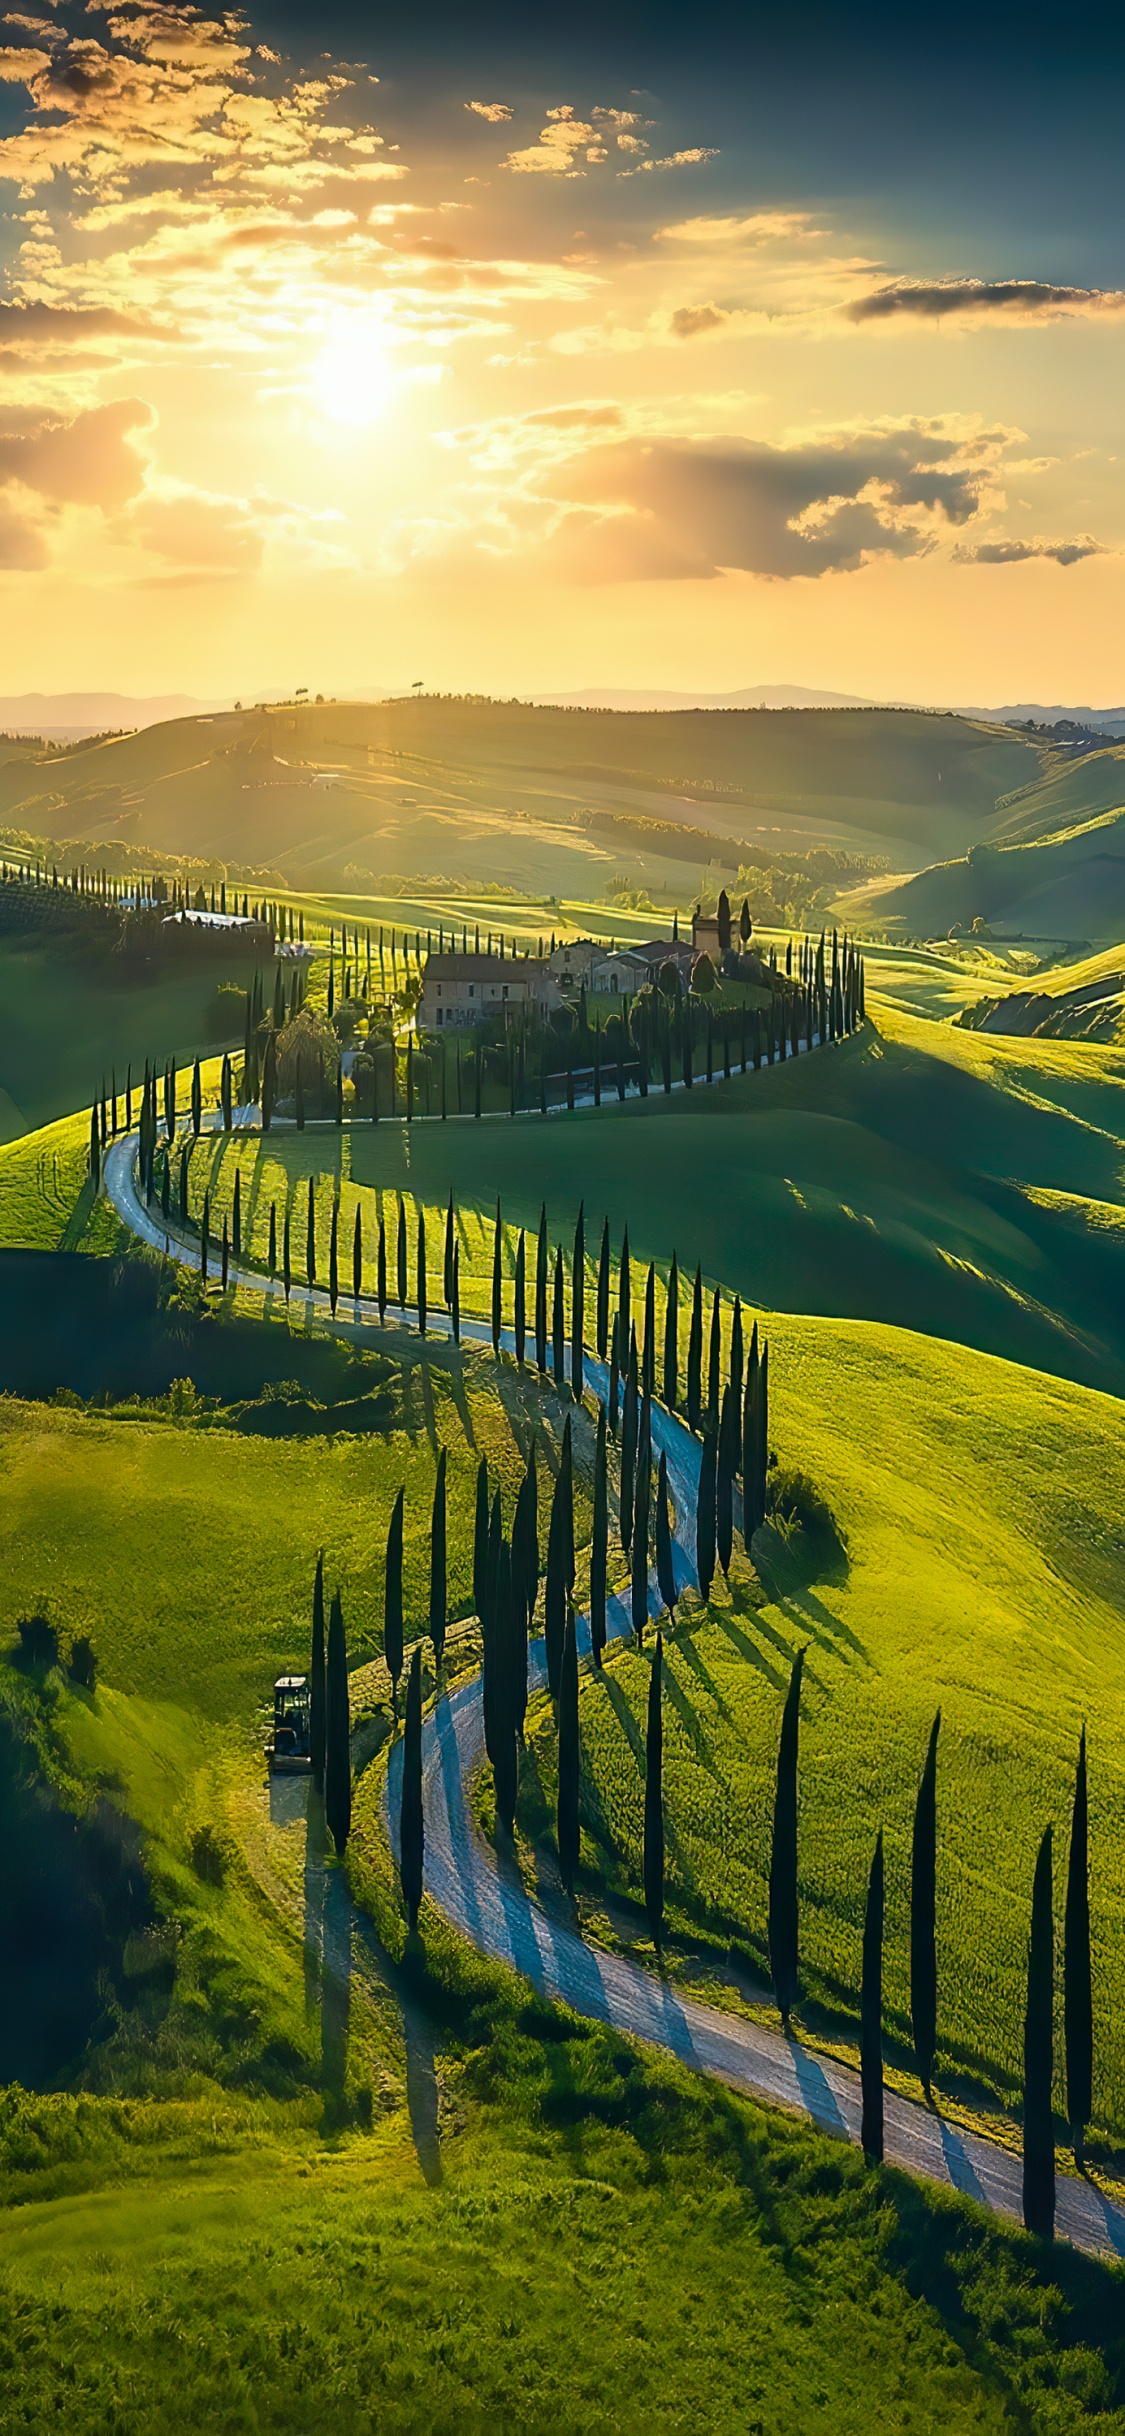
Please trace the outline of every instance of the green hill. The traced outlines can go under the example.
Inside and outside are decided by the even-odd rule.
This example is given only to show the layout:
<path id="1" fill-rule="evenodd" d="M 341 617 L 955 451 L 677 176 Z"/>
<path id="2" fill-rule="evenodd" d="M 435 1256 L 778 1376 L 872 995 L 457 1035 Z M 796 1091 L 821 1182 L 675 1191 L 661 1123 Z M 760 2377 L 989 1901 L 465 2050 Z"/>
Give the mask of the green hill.
<path id="1" fill-rule="evenodd" d="M 1120 806 L 1030 842 L 1009 844 L 975 843 L 962 859 L 933 866 L 890 888 L 870 890 L 865 899 L 866 920 L 877 923 L 885 917 L 901 921 L 908 931 L 928 937 L 943 936 L 951 927 L 969 928 L 978 917 L 998 932 L 1057 942 L 1120 939 L 1125 933 L 1125 811 Z M 1115 763 L 1117 788 L 1123 783 L 1120 763 Z"/>
<path id="2" fill-rule="evenodd" d="M 629 869 L 690 894 L 719 839 L 798 852 L 825 840 L 910 864 L 966 846 L 993 818 L 996 799 L 1039 778 L 1044 753 L 1028 740 L 951 715 L 881 711 L 608 713 L 432 697 L 377 705 L 288 705 L 172 722 L 48 759 L 17 759 L 0 766 L 0 821 L 52 839 L 127 840 L 249 867 L 279 866 L 291 882 L 337 884 L 351 866 L 378 884 L 387 876 L 491 880 L 541 892 L 596 897 L 623 856 L 623 841 L 575 823 L 592 810 L 677 823 L 688 832 L 679 866 L 666 837 L 648 853 L 635 837 L 628 841 Z M 708 832 L 696 854 L 691 832 Z"/>

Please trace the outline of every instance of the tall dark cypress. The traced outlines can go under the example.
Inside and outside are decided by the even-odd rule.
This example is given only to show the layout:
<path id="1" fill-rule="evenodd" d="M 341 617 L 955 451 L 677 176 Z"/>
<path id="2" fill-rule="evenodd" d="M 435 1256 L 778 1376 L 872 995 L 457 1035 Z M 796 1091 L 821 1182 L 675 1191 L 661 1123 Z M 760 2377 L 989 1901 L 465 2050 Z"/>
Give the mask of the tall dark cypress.
<path id="1" fill-rule="evenodd" d="M 306 1281 L 311 1285 L 316 1282 L 316 1234 L 315 1181 L 311 1176 L 308 1183 L 306 1225 Z"/>
<path id="2" fill-rule="evenodd" d="M 191 1088 L 191 1118 L 193 1135 L 198 1138 L 201 1132 L 202 1116 L 202 1087 L 200 1061 L 197 1055 L 194 1061 Z"/>
<path id="3" fill-rule="evenodd" d="M 411 1929 L 416 1930 L 423 1889 L 424 1867 L 424 1822 L 422 1776 L 422 1691 L 420 1646 L 416 1645 L 412 1654 L 406 1699 L 400 1819 L 400 1867 L 402 1890 Z"/>
<path id="4" fill-rule="evenodd" d="M 397 1279 L 397 1299 L 400 1309 L 405 1311 L 408 1301 L 407 1225 L 404 1201 L 400 1193 L 398 1201 L 396 1257 Z"/>
<path id="5" fill-rule="evenodd" d="M 663 1740 L 662 1695 L 663 1658 L 662 1635 L 658 1630 L 649 1685 L 647 1714 L 644 1807 L 643 1880 L 645 1906 L 654 1946 L 659 1950 L 663 1940 L 665 1853 L 663 1789 Z"/>
<path id="6" fill-rule="evenodd" d="M 447 1308 L 451 1306 L 452 1292 L 453 1258 L 455 1243 L 455 1221 L 452 1189 L 450 1190 L 446 1214 L 443 1259 L 443 1296 Z"/>
<path id="7" fill-rule="evenodd" d="M 499 1354 L 503 1320 L 503 1235 L 501 1205 L 498 1197 L 495 1216 L 491 1292 L 491 1334 L 494 1354 Z"/>
<path id="8" fill-rule="evenodd" d="M 627 1557 L 631 1545 L 635 1483 L 635 1469 L 638 1438 L 639 1410 L 635 1334 L 630 1347 L 630 1356 L 626 1378 L 622 1418 L 619 1498 L 619 1527 L 622 1548 Z"/>
<path id="9" fill-rule="evenodd" d="M 882 2162 L 884 2151 L 884 2098 L 882 1992 L 885 1891 L 883 1834 L 879 1829 L 869 1875 L 862 1942 L 861 1999 L 861 2089 L 862 2103 L 861 2144 L 868 2161 Z"/>
<path id="10" fill-rule="evenodd" d="M 291 1245 L 291 1212 L 287 1206 L 285 1214 L 283 1229 L 283 1256 L 282 1260 L 283 1282 L 286 1304 L 290 1300 L 292 1276 Z"/>
<path id="11" fill-rule="evenodd" d="M 522 1368 L 526 1352 L 526 1231 L 521 1227 L 518 1237 L 515 1261 L 514 1279 L 513 1322 L 516 1362 Z"/>
<path id="12" fill-rule="evenodd" d="M 720 1418 L 722 1370 L 721 1293 L 717 1288 L 713 1298 L 709 1348 L 707 1412 L 710 1425 L 717 1431 Z"/>
<path id="13" fill-rule="evenodd" d="M 928 2100 L 931 2094 L 937 2031 L 936 1880 L 936 1765 L 941 1712 L 937 1711 L 931 1729 L 927 1755 L 916 1799 L 912 1840 L 910 1974 L 911 2020 L 916 2069 Z"/>
<path id="14" fill-rule="evenodd" d="M 398 1687 L 403 1665 L 404 1643 L 403 1570 L 404 1510 L 405 1490 L 401 1485 L 395 1498 L 388 1534 L 385 1562 L 384 1605 L 384 1657 L 391 1680 L 393 1713 L 398 1716 Z"/>
<path id="15" fill-rule="evenodd" d="M 1083 2161 L 1086 2128 L 1092 2111 L 1093 2036 L 1088 1851 L 1088 1812 L 1086 1728 L 1082 1725 L 1074 1791 L 1065 1906 L 1064 1999 L 1067 2111 L 1077 2164 Z"/>
<path id="16" fill-rule="evenodd" d="M 429 1630 L 434 1650 L 436 1668 L 440 1671 L 443 1661 L 447 1624 L 447 1531 L 446 1450 L 443 1445 L 438 1454 L 431 1519 L 430 1564 Z"/>
<path id="17" fill-rule="evenodd" d="M 592 1652 L 596 1666 L 601 1667 L 607 1636 L 608 1491 L 607 1438 L 607 1419 L 605 1403 L 599 1403 L 593 1481 L 593 1513 L 590 1562 L 590 1624 Z"/>
<path id="18" fill-rule="evenodd" d="M 377 1302 L 381 1324 L 385 1319 L 388 1296 L 386 1231 L 384 1217 L 380 1214 L 377 1242 Z"/>
<path id="19" fill-rule="evenodd" d="M 362 1293 L 363 1271 L 363 1247 L 361 1213 L 360 1207 L 357 1203 L 353 1228 L 352 1269 L 353 1298 L 358 1302 Z"/>
<path id="20" fill-rule="evenodd" d="M 716 1549 L 716 1447 L 714 1435 L 708 1428 L 703 1436 L 696 1506 L 696 1575 L 701 1599 L 705 1602 L 709 1599 L 714 1572 Z"/>
<path id="21" fill-rule="evenodd" d="M 1045 1829 L 1037 1856 L 1033 1887 L 1025 2021 L 1024 2078 L 1023 2218 L 1026 2230 L 1045 2239 L 1053 2238 L 1055 2207 L 1055 2158 L 1052 2088 L 1054 2055 L 1053 2044 L 1054 1971 L 1052 1829 Z"/>
<path id="22" fill-rule="evenodd" d="M 573 1614 L 567 1610 L 560 1661 L 558 1734 L 557 1841 L 560 1872 L 564 1886 L 573 1898 L 579 1855 L 579 1787 L 580 1775 L 577 1647 Z"/>
<path id="23" fill-rule="evenodd" d="M 650 1262 L 647 1273 L 644 1303 L 644 1338 L 642 1362 L 642 1389 L 645 1396 L 650 1398 L 656 1391 L 655 1351 L 655 1264 Z"/>
<path id="24" fill-rule="evenodd" d="M 330 1305 L 334 1316 L 337 1308 L 339 1292 L 339 1202 L 334 1199 L 331 1220 L 329 1256 L 329 1287 Z"/>
<path id="25" fill-rule="evenodd" d="M 537 1239 L 535 1295 L 535 1323 L 536 1363 L 541 1376 L 545 1376 L 547 1371 L 548 1303 L 548 1256 L 546 1212 L 544 1203 L 541 1207 L 541 1215 Z"/>
<path id="26" fill-rule="evenodd" d="M 736 1447 L 735 1400 L 733 1382 L 728 1381 L 723 1390 L 721 1414 L 716 1447 L 716 1550 L 723 1573 L 729 1579 L 733 1547 L 733 1492 Z"/>
<path id="27" fill-rule="evenodd" d="M 610 1334 L 610 1352 L 608 1402 L 608 1427 L 611 1435 L 616 1439 L 619 1419 L 620 1360 L 619 1351 L 619 1319 L 616 1310 L 612 1318 Z"/>
<path id="28" fill-rule="evenodd" d="M 453 1254 L 452 1291 L 450 1307 L 451 1327 L 454 1343 L 460 1345 L 460 1245 L 455 1240 Z"/>
<path id="29" fill-rule="evenodd" d="M 89 1172 L 95 1186 L 99 1185 L 101 1168 L 100 1127 L 98 1107 L 96 1102 L 92 1105 L 91 1116 L 89 1151 Z"/>
<path id="30" fill-rule="evenodd" d="M 687 1361 L 686 1399 L 689 1427 L 695 1432 L 699 1428 L 702 1409 L 702 1288 L 701 1269 L 697 1267 L 693 1285 Z"/>
<path id="31" fill-rule="evenodd" d="M 428 1307 L 427 1300 L 427 1259 L 425 1217 L 423 1206 L 419 1203 L 417 1214 L 416 1278 L 417 1282 L 417 1313 L 419 1334 L 425 1336 L 427 1328 Z"/>
<path id="32" fill-rule="evenodd" d="M 799 1941 L 798 1884 L 798 1764 L 800 1693 L 805 1652 L 803 1648 L 796 1654 L 783 1712 L 777 1763 L 769 1883 L 769 1959 L 776 2000 L 786 2029 L 798 1995 Z"/>
<path id="33" fill-rule="evenodd" d="M 677 1594 L 673 1555 L 669 1503 L 666 1453 L 662 1449 L 659 1461 L 656 1504 L 655 1547 L 658 1584 L 662 1602 L 674 1625 Z"/>
<path id="34" fill-rule="evenodd" d="M 310 1748 L 312 1772 L 318 1786 L 323 1790 L 325 1761 L 326 1636 L 323 1579 L 323 1550 L 318 1555 L 314 1580 L 310 1677 Z"/>
<path id="35" fill-rule="evenodd" d="M 598 1358 L 604 1362 L 608 1353 L 611 1261 L 609 1223 L 607 1215 L 603 1225 L 599 1263 L 596 1300 L 596 1343 Z"/>
<path id="36" fill-rule="evenodd" d="M 554 1267 L 552 1321 L 552 1361 L 554 1384 L 560 1393 L 565 1385 L 565 1294 L 562 1246 L 556 1248 Z"/>
<path id="37" fill-rule="evenodd" d="M 676 1255 L 673 1251 L 667 1284 L 664 1331 L 663 1368 L 663 1400 L 667 1409 L 672 1413 L 677 1409 L 679 1394 L 678 1326 L 679 1318 L 679 1275 Z"/>
<path id="38" fill-rule="evenodd" d="M 571 1392 L 576 1401 L 581 1402 L 584 1389 L 585 1270 L 584 1204 L 580 1204 L 575 1226 L 572 1261 L 571 1306 Z"/>
<path id="39" fill-rule="evenodd" d="M 473 1594 L 474 1608 L 478 1618 L 483 1618 L 487 1595 L 487 1570 L 490 1509 L 487 1459 L 482 1457 L 477 1472 L 475 1504 L 473 1562 Z"/>
<path id="40" fill-rule="evenodd" d="M 350 1718 L 346 1643 L 339 1590 L 333 1592 L 329 1620 L 326 1669 L 325 1760 L 325 1818 L 338 1855 L 342 1857 L 350 1834 L 352 1799 L 350 1748 Z"/>

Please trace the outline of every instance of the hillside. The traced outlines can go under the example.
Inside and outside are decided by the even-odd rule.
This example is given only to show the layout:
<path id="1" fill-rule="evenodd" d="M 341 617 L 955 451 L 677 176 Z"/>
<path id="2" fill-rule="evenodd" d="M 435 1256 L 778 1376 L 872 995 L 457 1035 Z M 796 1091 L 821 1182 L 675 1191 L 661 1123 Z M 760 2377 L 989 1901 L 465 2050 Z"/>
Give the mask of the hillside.
<path id="1" fill-rule="evenodd" d="M 889 856 L 900 869 L 964 848 L 993 821 L 996 799 L 1039 779 L 1046 757 L 1040 747 L 952 715 L 880 711 L 598 712 L 424 697 L 381 704 L 291 705 L 175 721 L 49 759 L 19 759 L 0 767 L 0 822 L 56 839 L 111 839 L 220 859 L 231 866 L 279 866 L 293 884 L 337 885 L 353 869 L 368 881 L 446 875 L 457 886 L 487 879 L 538 893 L 598 896 L 621 863 L 621 849 L 573 826 L 577 815 L 599 810 L 672 820 L 689 832 L 682 864 L 629 844 L 629 870 L 689 896 L 718 838 L 788 852 L 824 842 Z M 711 833 L 698 856 L 689 839 L 693 829 Z"/>
<path id="2" fill-rule="evenodd" d="M 1059 943 L 1119 939 L 1125 932 L 1125 809 L 1117 807 L 1026 843 L 975 843 L 963 858 L 933 866 L 891 887 L 868 890 L 865 900 L 866 920 L 876 924 L 887 918 L 901 922 L 909 932 L 927 937 L 940 937 L 953 927 L 969 928 L 977 918 L 1000 933 Z M 1118 790 L 1125 784 L 1125 772 L 1115 763 Z"/>

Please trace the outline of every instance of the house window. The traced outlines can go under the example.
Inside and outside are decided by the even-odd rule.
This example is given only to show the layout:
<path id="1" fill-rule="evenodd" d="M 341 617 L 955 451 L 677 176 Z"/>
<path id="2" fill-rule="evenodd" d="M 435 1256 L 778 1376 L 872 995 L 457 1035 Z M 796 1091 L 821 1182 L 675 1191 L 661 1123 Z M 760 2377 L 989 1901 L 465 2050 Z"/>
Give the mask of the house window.
<path id="1" fill-rule="evenodd" d="M 475 985 L 471 984 L 469 986 L 469 997 L 472 998 L 475 996 Z"/>
<path id="2" fill-rule="evenodd" d="M 437 1023 L 439 1027 L 442 1026 L 443 1020 L 443 1010 L 440 1006 L 437 1010 Z"/>
<path id="3" fill-rule="evenodd" d="M 442 994 L 442 986 L 440 981 L 437 986 L 437 996 L 440 998 Z"/>
<path id="4" fill-rule="evenodd" d="M 611 975 L 611 993 L 617 993 L 619 985 L 617 974 Z"/>
<path id="5" fill-rule="evenodd" d="M 509 995 L 509 985 L 503 985 L 502 992 L 503 999 L 507 999 Z"/>

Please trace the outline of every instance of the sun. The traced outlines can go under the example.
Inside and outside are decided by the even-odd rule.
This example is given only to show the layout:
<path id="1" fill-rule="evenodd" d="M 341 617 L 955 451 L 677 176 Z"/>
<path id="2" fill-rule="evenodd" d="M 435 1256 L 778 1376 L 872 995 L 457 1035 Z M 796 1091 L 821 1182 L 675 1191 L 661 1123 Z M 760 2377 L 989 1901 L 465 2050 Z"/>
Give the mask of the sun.
<path id="1" fill-rule="evenodd" d="M 387 410 L 395 385 L 389 364 L 386 337 L 380 325 L 372 320 L 355 320 L 339 327 L 320 352 L 312 367 L 312 391 L 323 413 L 336 421 L 362 427 L 378 422 Z"/>

